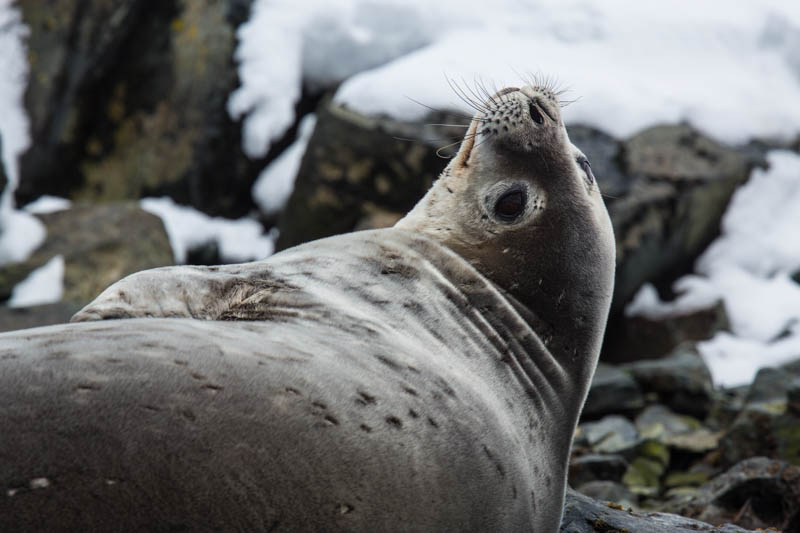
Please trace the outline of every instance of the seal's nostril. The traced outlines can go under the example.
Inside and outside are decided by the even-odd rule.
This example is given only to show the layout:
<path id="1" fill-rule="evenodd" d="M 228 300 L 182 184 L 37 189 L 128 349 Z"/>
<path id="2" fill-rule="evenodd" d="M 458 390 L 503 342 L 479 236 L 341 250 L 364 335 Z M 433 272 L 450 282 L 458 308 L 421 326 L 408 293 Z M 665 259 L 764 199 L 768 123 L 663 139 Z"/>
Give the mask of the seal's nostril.
<path id="1" fill-rule="evenodd" d="M 532 120 L 538 124 L 543 124 L 544 120 L 542 115 L 531 100 L 528 105 L 529 107 L 529 113 Z"/>

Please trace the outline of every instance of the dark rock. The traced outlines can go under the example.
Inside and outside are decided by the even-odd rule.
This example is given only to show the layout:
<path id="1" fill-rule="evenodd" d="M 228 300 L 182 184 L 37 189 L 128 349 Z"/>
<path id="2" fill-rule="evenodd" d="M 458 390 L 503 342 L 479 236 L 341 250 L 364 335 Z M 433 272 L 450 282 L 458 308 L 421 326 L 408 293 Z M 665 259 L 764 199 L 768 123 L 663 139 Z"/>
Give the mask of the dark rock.
<path id="1" fill-rule="evenodd" d="M 188 249 L 186 255 L 186 264 L 195 265 L 219 265 L 224 263 L 220 253 L 218 241 L 213 239 Z"/>
<path id="2" fill-rule="evenodd" d="M 615 361 L 623 361 L 660 358 L 668 354 L 684 342 L 706 340 L 712 338 L 717 332 L 729 330 L 729 323 L 726 311 L 721 301 L 710 307 L 689 312 L 656 318 L 639 315 L 627 316 L 619 323 L 613 343 L 609 342 L 606 349 Z"/>
<path id="3" fill-rule="evenodd" d="M 236 18 L 242 2 L 202 0 L 187 3 L 174 0 L 152 3 L 141 0 L 66 0 L 55 3 L 42 0 L 20 0 L 23 19 L 30 29 L 28 44 L 31 71 L 24 103 L 31 119 L 32 148 L 21 158 L 21 181 L 16 195 L 20 206 L 46 193 L 82 201 L 109 202 L 165 194 L 214 215 L 241 216 L 253 207 L 249 190 L 261 166 L 247 160 L 240 147 L 240 127 L 229 118 L 225 107 L 228 96 L 238 83 L 233 57 Z"/>
<path id="4" fill-rule="evenodd" d="M 579 487 L 587 483 L 600 480 L 619 482 L 630 464 L 623 456 L 615 454 L 606 455 L 598 454 L 588 454 L 571 460 L 569 468 L 569 484 L 575 487 Z"/>
<path id="5" fill-rule="evenodd" d="M 661 479 L 665 473 L 670 461 L 670 451 L 665 445 L 655 440 L 644 440 L 636 450 L 636 454 L 622 478 L 623 483 L 635 494 L 646 496 L 656 496 L 660 491 Z"/>
<path id="6" fill-rule="evenodd" d="M 716 449 L 722 433 L 712 431 L 702 426 L 700 422 L 691 416 L 676 414 L 663 405 L 650 405 L 637 416 L 635 423 L 637 430 L 642 438 L 655 440 L 670 447 L 684 452 L 695 453 L 701 453 Z"/>
<path id="7" fill-rule="evenodd" d="M 612 313 L 621 313 L 624 306 L 645 281 L 652 281 L 667 290 L 672 281 L 690 270 L 696 258 L 718 234 L 720 219 L 735 188 L 747 179 L 754 162 L 732 148 L 716 142 L 684 124 L 649 128 L 633 136 L 623 144 L 623 171 L 635 181 L 628 195 L 610 205 L 609 209 L 617 240 L 617 272 Z"/>
<path id="8" fill-rule="evenodd" d="M 129 274 L 149 268 L 174 264 L 173 253 L 161 219 L 141 209 L 134 203 L 96 206 L 75 206 L 70 209 L 39 215 L 47 230 L 45 242 L 23 263 L 0 266 L 0 281 L 16 283 L 57 255 L 63 255 L 65 263 L 63 301 L 86 304 L 112 283 Z M 0 293 L 10 294 L 12 286 L 0 288 Z"/>
<path id="9" fill-rule="evenodd" d="M 787 379 L 774 369 L 762 369 L 748 392 L 748 400 L 731 425 L 719 444 L 724 464 L 731 465 L 750 457 L 761 455 L 772 458 L 784 460 L 795 465 L 800 465 L 800 417 L 794 409 L 789 409 L 789 391 L 792 387 L 794 379 Z"/>
<path id="10" fill-rule="evenodd" d="M 615 200 L 624 196 L 629 192 L 631 185 L 631 178 L 621 171 L 620 164 L 622 146 L 620 142 L 609 135 L 592 127 L 580 125 L 574 125 L 567 128 L 570 139 L 575 145 L 579 147 L 589 160 L 593 171 L 607 204 L 611 205 Z"/>
<path id="11" fill-rule="evenodd" d="M 701 488 L 696 498 L 681 511 L 688 516 L 713 523 L 734 522 L 740 526 L 754 529 L 774 527 L 787 533 L 800 532 L 800 467 L 762 457 L 754 457 L 741 462 L 723 474 L 715 478 Z"/>
<path id="12" fill-rule="evenodd" d="M 353 230 L 361 220 L 362 227 L 375 227 L 375 219 L 365 222 L 373 212 L 406 213 L 423 195 L 447 163 L 435 153 L 437 148 L 449 142 L 412 142 L 407 139 L 427 139 L 452 135 L 463 135 L 464 130 L 456 128 L 447 132 L 435 131 L 429 126 L 404 123 L 385 118 L 367 117 L 326 101 L 319 108 L 317 125 L 310 140 L 295 183 L 295 189 L 279 221 L 278 250 L 307 241 Z M 431 115 L 428 120 L 434 123 L 451 123 L 463 119 L 441 115 Z M 382 223 L 389 223 L 392 218 L 385 218 Z"/>
<path id="13" fill-rule="evenodd" d="M 661 359 L 640 361 L 620 366 L 622 370 L 629 372 L 643 390 L 657 394 L 660 402 L 677 412 L 688 414 L 703 420 L 709 412 L 713 402 L 713 385 L 710 372 L 693 345 L 682 345 L 668 357 Z"/>
<path id="14" fill-rule="evenodd" d="M 747 403 L 786 401 L 788 390 L 794 380 L 794 376 L 780 369 L 771 367 L 760 368 L 757 373 L 748 391 L 745 401 Z"/>
<path id="15" fill-rule="evenodd" d="M 614 366 L 599 362 L 591 384 L 587 399 L 582 412 L 582 417 L 590 419 L 613 413 L 623 413 L 638 410 L 644 406 L 644 398 L 639 386 L 629 373 L 625 372 Z"/>
<path id="16" fill-rule="evenodd" d="M 636 505 L 638 498 L 622 484 L 612 481 L 591 481 L 577 487 L 577 491 L 584 495 L 594 499 L 606 502 L 612 502 L 623 507 L 632 507 Z"/>
<path id="17" fill-rule="evenodd" d="M 568 490 L 564 510 L 560 532 L 565 533 L 689 533 L 703 532 L 726 533 L 744 533 L 748 531 L 736 526 L 728 524 L 723 526 L 713 525 L 673 514 L 653 512 L 644 512 L 640 513 L 624 509 L 620 504 L 600 502 L 572 490 Z"/>
<path id="18" fill-rule="evenodd" d="M 789 388 L 787 390 L 787 411 L 795 416 L 800 416 L 800 378 L 794 378 L 790 384 Z"/>
<path id="19" fill-rule="evenodd" d="M 48 325 L 64 323 L 68 322 L 72 315 L 76 313 L 82 306 L 79 304 L 68 302 L 60 302 L 56 303 L 22 308 L 16 308 L 0 307 L 0 332 L 31 328 Z"/>

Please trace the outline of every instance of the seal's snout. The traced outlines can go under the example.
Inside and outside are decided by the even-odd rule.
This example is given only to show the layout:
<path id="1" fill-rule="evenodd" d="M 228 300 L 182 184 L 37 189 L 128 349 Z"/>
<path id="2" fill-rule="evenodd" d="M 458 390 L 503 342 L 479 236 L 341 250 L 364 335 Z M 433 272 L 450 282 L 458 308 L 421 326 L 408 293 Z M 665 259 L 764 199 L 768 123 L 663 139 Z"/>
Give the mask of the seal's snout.
<path id="1" fill-rule="evenodd" d="M 475 132 L 480 136 L 493 139 L 512 151 L 530 152 L 545 144 L 551 143 L 553 135 L 558 135 L 563 128 L 560 111 L 560 106 L 556 93 L 547 87 L 536 85 L 531 85 L 520 88 L 510 87 L 498 91 L 485 102 L 475 119 Z M 472 150 L 472 142 L 467 144 L 467 154 Z"/>

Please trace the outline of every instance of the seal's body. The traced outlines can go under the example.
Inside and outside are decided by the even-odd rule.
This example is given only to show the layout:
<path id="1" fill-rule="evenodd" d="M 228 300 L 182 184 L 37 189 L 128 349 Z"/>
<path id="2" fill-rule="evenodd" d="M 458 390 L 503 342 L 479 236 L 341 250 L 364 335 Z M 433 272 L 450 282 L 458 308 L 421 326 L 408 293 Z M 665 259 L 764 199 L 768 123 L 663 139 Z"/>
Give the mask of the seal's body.
<path id="1" fill-rule="evenodd" d="M 256 263 L 218 267 L 175 267 L 138 273 L 112 286 L 74 318 L 79 323 L 0 335 L 0 456 L 0 530 L 61 530 L 474 531 L 556 531 L 560 520 L 570 442 L 599 351 L 612 288 L 614 244 L 606 214 L 590 173 L 566 136 L 554 96 L 544 88 L 501 90 L 477 115 L 460 153 L 421 203 L 394 228 L 356 233 L 309 243 Z"/>

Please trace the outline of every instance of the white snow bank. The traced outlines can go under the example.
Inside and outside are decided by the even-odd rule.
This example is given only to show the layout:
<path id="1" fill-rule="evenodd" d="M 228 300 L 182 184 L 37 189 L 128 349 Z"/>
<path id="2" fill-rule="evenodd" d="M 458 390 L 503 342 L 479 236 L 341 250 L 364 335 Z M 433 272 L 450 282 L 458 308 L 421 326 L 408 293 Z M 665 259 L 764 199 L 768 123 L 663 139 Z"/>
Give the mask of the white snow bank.
<path id="1" fill-rule="evenodd" d="M 681 295 L 673 302 L 661 302 L 651 286 L 644 287 L 625 311 L 629 314 L 640 314 L 655 317 L 694 310 L 717 300 L 723 301 L 730 320 L 732 334 L 722 333 L 699 346 L 717 384 L 732 386 L 750 382 L 758 368 L 780 364 L 788 360 L 800 358 L 800 285 L 790 279 L 789 275 L 800 269 L 800 155 L 786 151 L 773 151 L 768 154 L 769 170 L 755 169 L 748 182 L 737 190 L 722 220 L 721 235 L 700 257 L 695 266 L 696 274 L 677 280 L 674 290 Z"/>
<path id="2" fill-rule="evenodd" d="M 217 242 L 222 260 L 229 262 L 241 262 L 262 259 L 274 252 L 274 235 L 264 235 L 262 225 L 254 220 L 245 218 L 234 220 L 208 216 L 190 207 L 179 205 L 166 196 L 162 198 L 147 198 L 140 201 L 140 207 L 158 216 L 163 220 L 177 263 L 185 263 L 189 249 L 211 241 Z"/>
<path id="3" fill-rule="evenodd" d="M 23 210 L 27 213 L 34 214 L 44 214 L 69 209 L 73 205 L 71 201 L 65 198 L 47 195 L 43 195 L 34 201 L 24 206 Z"/>
<path id="4" fill-rule="evenodd" d="M 407 97 L 437 108 L 471 109 L 455 97 L 444 77 L 471 82 L 480 77 L 491 86 L 519 85 L 528 72 L 554 74 L 571 89 L 566 97 L 583 99 L 566 110 L 567 121 L 587 123 L 622 138 L 655 123 L 687 120 L 722 141 L 739 142 L 755 136 L 784 138 L 800 131 L 800 3 L 780 0 L 732 3 L 722 0 L 631 3 L 624 0 L 586 1 L 582 2 L 497 0 L 489 6 L 482 0 L 345 0 L 330 3 L 325 0 L 256 0 L 250 20 L 240 28 L 236 56 L 242 85 L 229 100 L 229 110 L 234 119 L 245 115 L 244 148 L 250 156 L 264 155 L 270 143 L 290 126 L 303 84 L 328 86 L 346 79 L 335 99 L 367 114 L 386 114 L 403 119 L 417 119 L 428 111 Z"/>
<path id="5" fill-rule="evenodd" d="M 28 34 L 28 28 L 22 23 L 20 13 L 10 0 L 0 0 L 0 74 L 0 140 L 2 144 L 2 164 L 5 170 L 8 182 L 0 199 L 0 264 L 24 260 L 44 239 L 46 232 L 43 224 L 37 219 L 27 214 L 15 211 L 14 206 L 13 194 L 17 187 L 19 171 L 18 158 L 29 145 L 30 141 L 28 133 L 29 123 L 23 104 L 24 93 L 27 83 L 28 67 L 24 40 Z"/>
<path id="6" fill-rule="evenodd" d="M 294 143 L 285 150 L 266 168 L 261 172 L 252 189 L 252 196 L 262 212 L 269 216 L 279 212 L 287 202 L 293 190 L 295 180 L 305 151 L 316 124 L 316 115 L 310 114 L 303 118 L 299 126 L 297 138 Z"/>
<path id="7" fill-rule="evenodd" d="M 11 209 L 0 208 L 0 264 L 18 262 L 26 260 L 33 251 L 40 246 L 46 236 L 46 229 L 40 220 L 28 213 Z"/>
<path id="8" fill-rule="evenodd" d="M 56 255 L 43 266 L 33 271 L 21 282 L 14 287 L 10 298 L 6 304 L 10 307 L 26 307 L 56 302 L 60 301 L 63 295 L 63 284 L 65 265 L 63 255 Z"/>
<path id="9" fill-rule="evenodd" d="M 442 12 L 439 7 L 424 0 L 340 0 L 336 2 L 325 0 L 257 0 L 252 6 L 250 20 L 241 26 L 238 32 L 239 43 L 235 55 L 242 86 L 232 94 L 228 104 L 229 113 L 235 120 L 245 115 L 243 148 L 250 157 L 264 156 L 272 141 L 281 136 L 294 121 L 294 106 L 300 97 L 303 82 L 315 88 L 331 86 L 358 72 L 377 66 L 431 42 L 440 29 L 441 21 L 434 14 Z M 444 3 L 456 7 L 455 1 Z"/>
<path id="10" fill-rule="evenodd" d="M 488 10 L 482 1 L 480 15 L 483 19 L 478 27 L 445 21 L 436 42 L 379 68 L 354 76 L 341 85 L 335 100 L 368 114 L 386 113 L 399 118 L 418 119 L 428 111 L 405 97 L 409 96 L 435 108 L 450 108 L 455 103 L 466 112 L 471 109 L 457 100 L 444 79 L 445 75 L 471 84 L 476 77 L 490 80 L 489 86 L 520 85 L 520 73 L 539 71 L 556 75 L 571 88 L 565 98 L 582 98 L 564 112 L 568 122 L 589 124 L 618 137 L 626 137 L 645 127 L 664 122 L 688 121 L 716 138 L 735 144 L 756 137 L 788 138 L 800 131 L 800 2 L 749 2 L 733 3 L 716 0 L 699 3 L 689 0 L 664 3 L 613 1 L 570 3 L 552 1 L 533 3 L 505 2 Z"/>

